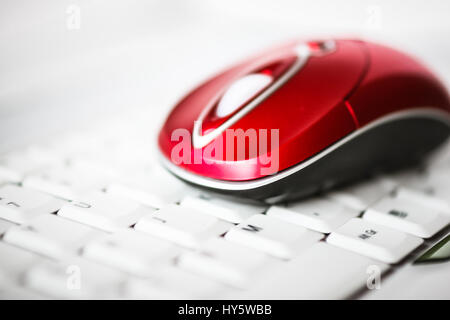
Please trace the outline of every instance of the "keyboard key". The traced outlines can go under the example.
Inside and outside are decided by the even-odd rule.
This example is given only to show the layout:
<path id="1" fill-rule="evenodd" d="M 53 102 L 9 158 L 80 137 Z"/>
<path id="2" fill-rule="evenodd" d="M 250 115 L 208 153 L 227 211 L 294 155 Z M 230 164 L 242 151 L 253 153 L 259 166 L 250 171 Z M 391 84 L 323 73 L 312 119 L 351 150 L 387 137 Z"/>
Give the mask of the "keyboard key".
<path id="1" fill-rule="evenodd" d="M 383 226 L 358 218 L 354 218 L 328 236 L 327 241 L 329 243 L 387 263 L 396 263 L 403 259 L 408 254 L 422 244 L 423 240 L 417 237 Z"/>
<path id="2" fill-rule="evenodd" d="M 122 196 L 152 207 L 160 208 L 168 204 L 172 204 L 178 202 L 189 192 L 195 192 L 186 185 L 168 173 L 162 168 L 158 168 L 146 176 L 140 175 L 139 179 L 128 181 L 113 183 L 106 188 L 106 192 L 110 194 Z"/>
<path id="3" fill-rule="evenodd" d="M 433 194 L 429 194 L 422 192 L 401 187 L 396 190 L 395 195 L 396 198 L 403 199 L 406 201 L 410 200 L 419 203 L 435 210 L 443 212 L 450 213 L 450 202 L 445 201 L 450 193 L 446 194 L 446 198 L 439 198 Z"/>
<path id="4" fill-rule="evenodd" d="M 217 198 L 213 198 L 205 196 L 187 196 L 181 201 L 181 205 L 187 207 L 195 209 L 214 216 L 221 219 L 234 223 L 239 223 L 255 214 L 262 213 L 266 210 L 266 206 L 251 204 L 241 203 L 234 201 Z"/>
<path id="5" fill-rule="evenodd" d="M 429 193 L 433 190 L 426 182 L 429 176 L 429 172 L 420 168 L 414 168 L 412 169 L 408 169 L 394 172 L 389 174 L 385 176 L 387 180 L 388 179 L 392 181 L 399 187 L 406 187 L 410 189 L 424 193 Z"/>
<path id="6" fill-rule="evenodd" d="M 351 185 L 345 188 L 331 192 L 326 196 L 349 207 L 362 211 L 375 202 L 385 196 L 394 191 L 397 185 L 392 180 L 383 178 L 376 178 L 365 182 Z"/>
<path id="7" fill-rule="evenodd" d="M 40 216 L 33 220 L 23 225 L 10 228 L 4 235 L 4 241 L 16 246 L 56 259 L 64 257 L 68 255 L 75 255 L 82 245 L 92 238 L 104 234 L 99 231 L 86 226 L 54 215 L 49 214 Z"/>
<path id="8" fill-rule="evenodd" d="M 77 196 L 77 192 L 73 186 L 69 181 L 70 178 L 61 178 L 57 179 L 48 173 L 31 175 L 23 180 L 23 186 L 32 189 L 38 190 L 64 199 L 71 200 L 75 199 Z"/>
<path id="9" fill-rule="evenodd" d="M 6 185 L 0 188 L 0 218 L 17 223 L 22 223 L 41 215 L 56 212 L 66 201 L 61 200 L 37 191 L 12 185 Z"/>
<path id="10" fill-rule="evenodd" d="M 130 229 L 118 231 L 114 234 L 105 236 L 88 244 L 83 250 L 83 255 L 89 259 L 118 268 L 129 273 L 140 276 L 147 276 L 155 273 L 157 268 L 161 268 L 162 265 L 166 264 L 178 254 L 181 250 L 170 243 Z"/>
<path id="11" fill-rule="evenodd" d="M 221 283 L 213 280 L 187 271 L 173 266 L 168 266 L 159 271 L 156 277 L 148 281 L 140 279 L 132 279 L 128 282 L 125 290 L 125 294 L 128 298 L 135 299 L 211 299 L 213 296 L 216 300 L 226 292 L 233 291 L 231 287 L 227 287 Z"/>
<path id="12" fill-rule="evenodd" d="M 325 243 L 319 242 L 294 259 L 282 264 L 277 268 L 268 269 L 263 275 L 252 283 L 248 290 L 239 295 L 234 293 L 226 298 L 237 299 L 340 299 L 350 298 L 357 292 L 367 287 L 367 283 L 370 278 L 370 272 L 378 272 L 383 273 L 388 267 L 387 265 L 343 249 Z"/>
<path id="13" fill-rule="evenodd" d="M 435 170 L 429 175 L 427 183 L 430 187 L 432 195 L 443 200 L 445 200 L 447 205 L 450 206 L 449 193 L 450 195 L 450 170 L 445 171 L 441 170 Z"/>
<path id="14" fill-rule="evenodd" d="M 427 163 L 427 167 L 435 168 L 438 170 L 442 169 L 440 168 L 445 168 L 450 169 L 450 140 L 447 140 L 443 146 L 442 146 L 437 150 L 433 152 L 433 154 L 426 159 Z"/>
<path id="15" fill-rule="evenodd" d="M 33 265 L 45 259 L 36 254 L 11 245 L 1 241 L 0 244 L 0 279 L 2 278 L 12 283 L 17 282 L 21 282 L 23 273 L 27 270 Z"/>
<path id="16" fill-rule="evenodd" d="M 225 291 L 234 291 L 229 287 L 223 285 L 223 284 L 212 279 L 195 274 L 174 266 L 166 267 L 158 274 L 157 283 L 168 290 L 179 293 L 186 299 L 209 299 L 213 297 L 219 298 Z"/>
<path id="17" fill-rule="evenodd" d="M 0 179 L 14 183 L 21 182 L 26 175 L 31 173 L 61 162 L 62 159 L 42 148 L 35 146 L 22 150 L 13 152 L 0 156 Z"/>
<path id="18" fill-rule="evenodd" d="M 175 203 L 181 200 L 182 196 L 182 192 L 178 192 L 170 188 L 160 187 L 156 184 L 154 185 L 150 184 L 146 187 L 142 187 L 123 184 L 117 183 L 113 183 L 107 187 L 106 192 L 113 195 L 119 195 L 139 202 L 145 205 L 150 206 L 157 208 L 160 208 L 168 204 Z"/>
<path id="19" fill-rule="evenodd" d="M 70 157 L 71 162 L 75 162 L 78 165 L 84 166 L 89 171 L 94 170 L 112 177 L 120 178 L 133 176 L 139 174 L 144 175 L 151 169 L 153 165 L 158 164 L 156 160 L 155 153 L 150 146 L 152 141 L 148 136 L 144 139 L 139 140 L 129 135 L 128 131 L 122 137 L 111 137 L 103 142 L 104 145 L 99 148 L 92 150 L 86 154 L 82 153 Z"/>
<path id="20" fill-rule="evenodd" d="M 388 178 L 396 182 L 399 186 L 396 191 L 397 196 L 400 194 L 411 194 L 413 198 L 420 197 L 424 199 L 429 205 L 442 210 L 450 211 L 450 202 L 448 199 L 450 192 L 450 170 L 444 170 L 441 168 L 435 171 L 425 170 L 417 170 L 413 171 L 409 170 L 387 176 Z"/>
<path id="21" fill-rule="evenodd" d="M 423 201 L 423 194 L 416 199 L 402 195 L 398 197 L 387 197 L 382 199 L 367 209 L 363 217 L 366 220 L 377 224 L 382 225 L 408 233 L 423 238 L 429 238 L 445 227 L 450 223 L 450 214 L 445 214 L 440 211 L 426 205 L 427 201 Z"/>
<path id="22" fill-rule="evenodd" d="M 46 300 L 50 298 L 45 295 L 30 290 L 20 285 L 10 284 L 9 283 L 4 286 L 0 288 L 0 300 Z"/>
<path id="23" fill-rule="evenodd" d="M 409 180 L 407 184 L 403 184 L 404 188 L 399 188 L 396 195 L 400 195 L 404 194 L 406 197 L 412 190 L 412 197 L 418 197 L 423 196 L 423 200 L 429 202 L 428 205 L 435 207 L 437 209 L 448 211 L 450 212 L 450 203 L 449 199 L 450 191 L 450 169 L 448 170 L 441 170 L 423 173 L 415 184 L 410 182 Z"/>
<path id="24" fill-rule="evenodd" d="M 302 251 L 311 246 L 323 238 L 323 234 L 309 230 L 305 228 L 292 224 L 283 221 L 266 215 L 256 214 L 239 225 L 233 228 L 225 234 L 225 239 L 243 245 L 262 251 L 282 259 L 290 259 L 297 255 Z"/>
<path id="25" fill-rule="evenodd" d="M 14 170 L 14 169 L 3 166 L 0 166 L 0 181 L 2 184 L 5 183 L 18 183 L 22 180 L 24 175 L 19 172 Z"/>
<path id="26" fill-rule="evenodd" d="M 73 200 L 86 193 L 98 190 L 99 191 L 105 188 L 109 182 L 108 177 L 100 174 L 96 171 L 78 167 L 73 165 L 68 165 L 53 167 L 49 170 L 41 171 L 28 175 L 23 181 L 23 186 L 45 192 L 64 199 Z"/>
<path id="27" fill-rule="evenodd" d="M 183 299 L 183 295 L 178 292 L 167 291 L 167 289 L 159 287 L 153 280 L 146 279 L 140 278 L 129 278 L 125 284 L 124 289 L 124 295 L 126 299 L 137 300 L 179 300 Z"/>
<path id="28" fill-rule="evenodd" d="M 7 276 L 1 272 L 1 268 L 0 270 L 0 290 L 1 292 L 1 288 L 6 287 L 10 284 L 10 282 Z"/>
<path id="29" fill-rule="evenodd" d="M 218 219 L 214 217 L 189 208 L 185 208 L 178 205 L 168 205 L 153 213 L 145 216 L 137 222 L 134 228 L 139 231 L 147 233 L 176 243 L 182 246 L 190 248 L 195 248 L 204 241 L 211 237 L 216 237 L 224 233 L 234 225 Z"/>
<path id="30" fill-rule="evenodd" d="M 58 155 L 66 159 L 73 159 L 77 157 L 86 156 L 86 157 L 93 154 L 102 154 L 103 150 L 104 139 L 100 136 L 91 130 L 80 132 L 70 132 L 63 135 L 59 136 L 45 144 L 45 147 L 53 153 Z"/>
<path id="31" fill-rule="evenodd" d="M 82 197 L 78 200 L 67 204 L 58 211 L 58 215 L 105 231 L 112 232 L 116 231 L 122 228 L 126 228 L 133 225 L 138 219 L 144 215 L 154 211 L 154 208 L 145 207 L 133 201 L 99 192 L 95 192 Z"/>
<path id="32" fill-rule="evenodd" d="M 301 226 L 323 233 L 329 233 L 342 225 L 352 218 L 353 218 L 359 215 L 359 210 L 346 206 L 334 201 L 324 198 L 314 198 L 312 199 L 288 204 L 287 206 L 271 206 L 267 212 L 267 215 Z"/>
<path id="33" fill-rule="evenodd" d="M 178 263 L 180 267 L 192 272 L 202 275 L 207 276 L 230 285 L 240 288 L 244 288 L 250 284 L 252 280 L 263 268 L 268 267 L 272 264 L 276 265 L 277 261 L 262 253 L 220 238 L 208 240 L 197 252 L 189 252 L 180 256 Z"/>
<path id="34" fill-rule="evenodd" d="M 18 225 L 16 224 L 11 222 L 3 219 L 0 219 L 0 235 L 4 234 L 10 227 Z"/>
<path id="35" fill-rule="evenodd" d="M 105 299 L 120 298 L 125 281 L 125 276 L 120 272 L 87 260 L 80 258 L 74 258 L 64 262 L 46 261 L 36 265 L 27 272 L 25 278 L 25 285 L 30 288 L 58 299 Z"/>

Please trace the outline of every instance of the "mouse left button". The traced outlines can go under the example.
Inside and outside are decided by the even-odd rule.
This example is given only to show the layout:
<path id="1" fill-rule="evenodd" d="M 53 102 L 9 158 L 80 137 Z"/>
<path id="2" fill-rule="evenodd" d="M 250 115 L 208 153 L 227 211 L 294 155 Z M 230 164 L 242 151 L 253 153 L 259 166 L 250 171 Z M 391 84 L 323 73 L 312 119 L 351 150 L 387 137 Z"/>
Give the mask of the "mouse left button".
<path id="1" fill-rule="evenodd" d="M 237 110 L 240 106 L 250 99 L 267 86 L 272 83 L 273 79 L 270 75 L 262 73 L 253 73 L 245 76 L 239 79 L 231 85 L 228 89 L 224 94 L 219 102 L 215 111 L 216 116 L 220 117 L 224 117 L 231 114 Z"/>

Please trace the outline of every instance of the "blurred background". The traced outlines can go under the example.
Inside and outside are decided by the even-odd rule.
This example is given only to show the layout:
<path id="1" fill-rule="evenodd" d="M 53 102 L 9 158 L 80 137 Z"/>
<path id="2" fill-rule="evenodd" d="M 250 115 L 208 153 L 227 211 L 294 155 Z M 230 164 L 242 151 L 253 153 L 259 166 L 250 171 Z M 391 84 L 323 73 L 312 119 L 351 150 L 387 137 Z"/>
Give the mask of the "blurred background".
<path id="1" fill-rule="evenodd" d="M 117 112 L 128 115 L 139 109 L 150 113 L 149 122 L 159 124 L 173 103 L 200 81 L 245 56 L 282 41 L 297 37 L 305 38 L 326 37 L 356 37 L 380 42 L 408 51 L 423 61 L 450 85 L 450 1 L 435 0 L 421 1 L 363 1 L 359 0 L 345 1 L 319 0 L 310 1 L 288 0 L 269 1 L 263 0 L 157 0 L 149 1 L 125 0 L 121 1 L 103 0 L 2 0 L 0 6 L 0 147 L 8 147 L 19 143 L 31 134 L 36 137 L 52 134 L 73 126 L 96 123 Z"/>

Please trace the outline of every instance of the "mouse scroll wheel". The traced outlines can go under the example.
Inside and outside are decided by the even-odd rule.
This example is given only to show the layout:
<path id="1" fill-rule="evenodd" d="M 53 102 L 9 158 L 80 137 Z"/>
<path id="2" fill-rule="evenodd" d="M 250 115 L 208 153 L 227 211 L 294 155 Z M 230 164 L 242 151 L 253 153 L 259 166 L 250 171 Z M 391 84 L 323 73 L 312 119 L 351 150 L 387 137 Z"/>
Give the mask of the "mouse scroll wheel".
<path id="1" fill-rule="evenodd" d="M 327 41 L 314 41 L 308 42 L 308 46 L 309 48 L 313 54 L 325 54 L 331 52 L 335 49 L 336 45 L 334 41 L 330 40 L 325 40 Z"/>
<path id="2" fill-rule="evenodd" d="M 216 116 L 223 117 L 230 115 L 268 86 L 273 82 L 273 77 L 268 73 L 261 72 L 247 75 L 237 80 L 226 90 L 218 104 L 216 110 Z"/>

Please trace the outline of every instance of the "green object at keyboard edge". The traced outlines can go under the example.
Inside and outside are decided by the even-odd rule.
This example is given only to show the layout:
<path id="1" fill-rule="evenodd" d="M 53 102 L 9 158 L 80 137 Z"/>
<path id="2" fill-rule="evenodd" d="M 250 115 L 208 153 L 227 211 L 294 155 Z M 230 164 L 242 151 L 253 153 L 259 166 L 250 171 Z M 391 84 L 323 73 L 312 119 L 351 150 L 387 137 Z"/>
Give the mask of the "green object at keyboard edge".
<path id="1" fill-rule="evenodd" d="M 450 261 L 450 234 L 443 239 L 417 259 L 414 263 L 426 263 L 443 262 Z"/>

